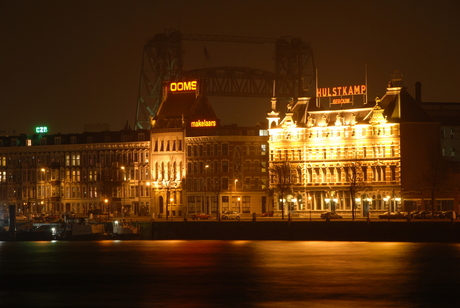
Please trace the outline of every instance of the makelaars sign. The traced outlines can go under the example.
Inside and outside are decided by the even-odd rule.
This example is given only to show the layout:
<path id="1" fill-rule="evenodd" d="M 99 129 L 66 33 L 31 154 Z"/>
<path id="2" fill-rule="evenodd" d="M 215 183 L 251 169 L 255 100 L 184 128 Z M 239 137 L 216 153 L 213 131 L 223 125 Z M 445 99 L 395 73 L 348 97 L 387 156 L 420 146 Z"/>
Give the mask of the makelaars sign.
<path id="1" fill-rule="evenodd" d="M 367 89 L 366 85 L 357 85 L 353 86 L 349 86 L 326 88 L 318 88 L 317 91 L 317 97 L 326 97 L 341 96 L 362 95 L 366 94 Z"/>
<path id="2" fill-rule="evenodd" d="M 184 81 L 180 82 L 171 82 L 169 88 L 171 92 L 181 92 L 196 91 L 197 85 L 197 81 Z"/>
<path id="3" fill-rule="evenodd" d="M 198 120 L 196 121 L 192 121 L 191 123 L 191 127 L 215 127 L 216 125 L 216 121 L 214 120 Z"/>

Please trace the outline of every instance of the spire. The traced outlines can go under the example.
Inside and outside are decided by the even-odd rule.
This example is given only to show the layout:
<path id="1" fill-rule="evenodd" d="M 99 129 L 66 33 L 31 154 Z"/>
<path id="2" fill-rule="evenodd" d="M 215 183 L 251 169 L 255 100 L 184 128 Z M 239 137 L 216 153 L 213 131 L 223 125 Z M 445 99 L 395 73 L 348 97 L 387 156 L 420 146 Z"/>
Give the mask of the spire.
<path id="1" fill-rule="evenodd" d="M 387 122 L 387 120 L 385 116 L 383 114 L 384 110 L 379 106 L 379 104 L 381 100 L 379 96 L 377 96 L 375 100 L 377 102 L 376 103 L 373 109 L 371 119 L 370 117 L 369 123 L 372 125 L 383 124 Z"/>

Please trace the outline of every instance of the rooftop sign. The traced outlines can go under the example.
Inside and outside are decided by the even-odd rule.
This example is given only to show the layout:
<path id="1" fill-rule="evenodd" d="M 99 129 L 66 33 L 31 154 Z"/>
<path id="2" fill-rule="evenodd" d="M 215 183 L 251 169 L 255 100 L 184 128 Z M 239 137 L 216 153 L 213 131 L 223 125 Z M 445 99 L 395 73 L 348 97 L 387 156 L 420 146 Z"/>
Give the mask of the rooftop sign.
<path id="1" fill-rule="evenodd" d="M 214 120 L 199 120 L 195 121 L 192 121 L 191 123 L 191 127 L 197 128 L 198 127 L 215 127 L 216 125 L 216 121 Z"/>
<path id="2" fill-rule="evenodd" d="M 196 91 L 197 87 L 197 81 L 184 81 L 182 82 L 171 82 L 169 86 L 169 88 L 170 92 L 185 92 Z"/>
<path id="3" fill-rule="evenodd" d="M 44 126 L 39 126 L 41 127 L 35 127 L 35 132 L 38 133 L 47 133 L 48 131 L 48 127 Z"/>
<path id="4" fill-rule="evenodd" d="M 357 85 L 353 86 L 349 86 L 326 88 L 318 88 L 317 91 L 317 97 L 327 97 L 342 96 L 361 95 L 365 95 L 367 89 L 366 85 Z"/>

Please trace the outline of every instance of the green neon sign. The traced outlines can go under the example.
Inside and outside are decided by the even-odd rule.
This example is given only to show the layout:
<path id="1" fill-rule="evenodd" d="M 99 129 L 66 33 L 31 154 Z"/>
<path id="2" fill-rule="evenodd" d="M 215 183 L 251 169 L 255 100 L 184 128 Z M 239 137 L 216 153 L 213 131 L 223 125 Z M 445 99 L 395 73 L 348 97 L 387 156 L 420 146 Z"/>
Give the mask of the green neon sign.
<path id="1" fill-rule="evenodd" d="M 41 127 L 36 127 L 35 129 L 36 133 L 47 133 L 48 131 L 48 127 L 44 126 L 39 126 Z"/>

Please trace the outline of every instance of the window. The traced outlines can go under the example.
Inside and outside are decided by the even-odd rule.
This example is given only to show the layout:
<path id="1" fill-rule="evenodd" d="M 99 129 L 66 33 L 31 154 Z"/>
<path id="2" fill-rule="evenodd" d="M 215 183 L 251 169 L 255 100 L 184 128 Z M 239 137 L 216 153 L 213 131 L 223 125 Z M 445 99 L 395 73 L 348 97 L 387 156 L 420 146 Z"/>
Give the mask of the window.
<path id="1" fill-rule="evenodd" d="M 227 178 L 222 178 L 222 189 L 224 190 L 228 190 L 229 188 L 229 179 Z"/>
<path id="2" fill-rule="evenodd" d="M 228 144 L 224 143 L 223 145 L 222 143 L 222 155 L 228 155 Z"/>
<path id="3" fill-rule="evenodd" d="M 242 212 L 245 213 L 250 213 L 250 196 L 243 196 L 242 199 Z"/>
<path id="4" fill-rule="evenodd" d="M 222 162 L 222 172 L 229 172 L 228 169 L 228 161 L 224 160 Z"/>
<path id="5" fill-rule="evenodd" d="M 261 155 L 266 155 L 267 150 L 267 146 L 266 144 L 262 144 L 261 147 Z"/>
<path id="6" fill-rule="evenodd" d="M 244 181 L 244 189 L 250 190 L 249 189 L 251 188 L 250 184 L 251 186 L 251 181 L 250 177 L 246 177 Z"/>
<path id="7" fill-rule="evenodd" d="M 223 211 L 228 211 L 229 209 L 229 196 L 222 196 L 221 200 L 222 210 Z"/>
<path id="8" fill-rule="evenodd" d="M 262 161 L 261 164 L 261 172 L 266 172 L 267 170 L 267 163 L 266 161 Z"/>

